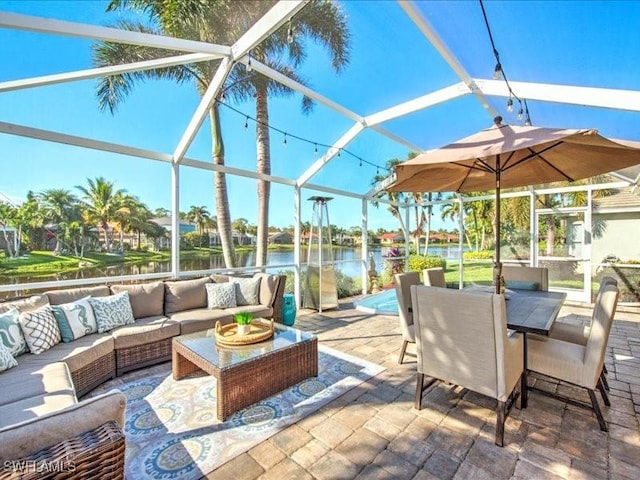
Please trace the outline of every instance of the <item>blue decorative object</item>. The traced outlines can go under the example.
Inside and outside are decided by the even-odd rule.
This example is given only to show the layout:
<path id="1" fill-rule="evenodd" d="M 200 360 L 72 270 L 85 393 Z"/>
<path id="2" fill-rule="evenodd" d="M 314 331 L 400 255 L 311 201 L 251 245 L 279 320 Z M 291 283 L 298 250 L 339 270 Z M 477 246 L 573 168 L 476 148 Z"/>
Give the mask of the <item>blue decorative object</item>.
<path id="1" fill-rule="evenodd" d="M 288 326 L 293 326 L 295 321 L 296 315 L 296 308 L 295 299 L 294 295 L 290 294 L 283 294 L 283 302 L 282 313 L 283 323 Z"/>

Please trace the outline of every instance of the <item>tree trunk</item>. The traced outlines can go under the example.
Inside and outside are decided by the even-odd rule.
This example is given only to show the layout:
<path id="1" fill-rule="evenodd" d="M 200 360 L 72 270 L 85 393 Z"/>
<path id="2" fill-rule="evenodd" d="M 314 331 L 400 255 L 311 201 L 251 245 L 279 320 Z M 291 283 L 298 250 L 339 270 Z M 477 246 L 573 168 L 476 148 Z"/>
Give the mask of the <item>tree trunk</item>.
<path id="1" fill-rule="evenodd" d="M 549 256 L 553 256 L 554 254 L 555 235 L 555 231 L 553 219 L 553 215 L 549 214 L 550 215 L 545 215 L 546 221 L 547 238 L 546 255 Z"/>
<path id="2" fill-rule="evenodd" d="M 261 86 L 257 88 L 256 97 L 256 115 L 257 119 L 256 126 L 257 148 L 257 173 L 271 175 L 270 152 L 270 138 L 268 124 L 268 100 L 266 87 Z M 267 259 L 270 187 L 270 182 L 263 180 L 257 180 L 258 213 L 256 243 L 256 266 L 265 266 Z"/>
<path id="3" fill-rule="evenodd" d="M 226 267 L 231 268 L 236 266 L 235 252 L 233 243 L 230 211 L 228 200 L 225 174 L 223 172 L 215 171 L 214 176 L 216 211 L 219 235 Z M 212 133 L 213 147 L 213 163 L 216 165 L 224 165 L 224 147 L 222 136 L 217 104 L 214 104 L 209 113 Z"/>

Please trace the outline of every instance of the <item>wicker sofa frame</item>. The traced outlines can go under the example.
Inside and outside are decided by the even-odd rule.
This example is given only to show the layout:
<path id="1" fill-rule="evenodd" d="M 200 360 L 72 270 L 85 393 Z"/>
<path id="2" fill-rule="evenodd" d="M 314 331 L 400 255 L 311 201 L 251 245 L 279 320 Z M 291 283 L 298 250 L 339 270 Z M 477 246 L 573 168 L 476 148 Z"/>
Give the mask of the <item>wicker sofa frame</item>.
<path id="1" fill-rule="evenodd" d="M 0 471 L 0 480 L 10 479 L 75 478 L 108 480 L 113 479 L 124 479 L 125 439 L 123 427 L 112 421 L 84 433 L 33 453 L 26 457 L 15 461 L 16 468 Z M 171 360 L 172 352 L 172 337 L 144 344 L 116 349 L 106 354 L 70 373 L 76 393 L 77 398 L 81 398 L 106 381 L 132 370 Z M 286 276 L 278 276 L 272 306 L 274 321 L 282 323 L 282 307 Z M 37 465 L 50 466 L 69 466 L 69 470 L 43 472 Z M 0 303 L 17 300 L 13 298 L 4 300 Z M 30 466 L 31 471 L 24 471 L 25 466 Z M 23 471 L 19 470 L 22 464 Z"/>

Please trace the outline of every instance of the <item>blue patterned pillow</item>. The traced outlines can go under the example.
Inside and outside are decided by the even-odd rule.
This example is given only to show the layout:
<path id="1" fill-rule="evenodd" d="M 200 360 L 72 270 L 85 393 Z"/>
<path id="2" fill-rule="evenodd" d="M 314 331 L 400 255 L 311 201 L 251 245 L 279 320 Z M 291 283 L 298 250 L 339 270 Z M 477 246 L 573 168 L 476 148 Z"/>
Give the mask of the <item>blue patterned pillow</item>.
<path id="1" fill-rule="evenodd" d="M 19 313 L 19 322 L 30 352 L 37 355 L 44 352 L 60 342 L 61 338 L 58 326 L 49 304 L 43 307 L 32 311 Z"/>
<path id="2" fill-rule="evenodd" d="M 4 371 L 17 366 L 18 364 L 11 351 L 7 346 L 0 342 L 0 372 Z"/>
<path id="3" fill-rule="evenodd" d="M 58 324 L 63 342 L 67 343 L 86 335 L 97 332 L 98 328 L 95 316 L 91 305 L 87 297 L 70 303 L 56 305 L 52 305 L 52 310 Z"/>
<path id="4" fill-rule="evenodd" d="M 236 288 L 234 283 L 209 283 L 204 286 L 207 294 L 207 309 L 220 308 L 229 308 L 236 307 Z"/>
<path id="5" fill-rule="evenodd" d="M 0 343 L 7 347 L 15 357 L 28 351 L 27 345 L 21 328 L 18 321 L 19 316 L 19 312 L 16 308 L 12 308 L 7 311 L 0 314 Z"/>
<path id="6" fill-rule="evenodd" d="M 114 295 L 103 297 L 91 297 L 87 299 L 93 309 L 98 328 L 98 333 L 103 333 L 117 327 L 135 323 L 128 292 L 125 291 Z"/>

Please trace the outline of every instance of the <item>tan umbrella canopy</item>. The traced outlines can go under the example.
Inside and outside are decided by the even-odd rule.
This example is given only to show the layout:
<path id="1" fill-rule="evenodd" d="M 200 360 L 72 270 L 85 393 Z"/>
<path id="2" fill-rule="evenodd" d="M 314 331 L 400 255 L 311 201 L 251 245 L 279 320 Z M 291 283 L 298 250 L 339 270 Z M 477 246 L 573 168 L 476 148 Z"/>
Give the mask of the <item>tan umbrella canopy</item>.
<path id="1" fill-rule="evenodd" d="M 562 181 L 572 181 L 626 168 L 640 163 L 640 149 L 638 144 L 613 141 L 599 135 L 596 130 L 557 129 L 528 126 L 516 126 L 500 125 L 501 117 L 495 119 L 497 125 L 438 149 L 426 152 L 396 166 L 390 184 L 384 189 L 397 192 L 469 192 L 496 189 L 496 216 L 498 224 L 496 243 L 496 265 L 500 271 L 499 229 L 500 209 L 500 189 Z"/>

